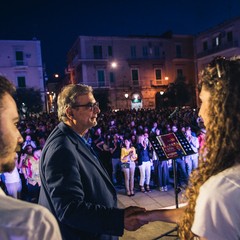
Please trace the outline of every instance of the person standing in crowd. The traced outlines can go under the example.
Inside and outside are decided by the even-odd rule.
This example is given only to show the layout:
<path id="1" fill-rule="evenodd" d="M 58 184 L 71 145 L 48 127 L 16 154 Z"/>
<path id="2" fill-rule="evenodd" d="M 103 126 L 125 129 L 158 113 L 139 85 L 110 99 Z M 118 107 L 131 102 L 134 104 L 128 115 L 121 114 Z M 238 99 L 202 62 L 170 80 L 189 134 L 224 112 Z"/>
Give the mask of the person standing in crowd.
<path id="1" fill-rule="evenodd" d="M 148 137 L 148 133 L 144 133 L 144 135 L 140 135 L 139 138 L 139 142 L 137 147 L 138 159 L 138 163 L 140 175 L 139 185 L 140 187 L 140 191 L 144 193 L 145 191 L 150 192 L 150 188 L 151 170 L 151 165 L 152 165 L 150 157 L 150 147 Z M 145 186 L 146 184 L 146 188 L 145 190 Z"/>
<path id="2" fill-rule="evenodd" d="M 117 196 L 115 188 L 109 176 L 103 166 L 97 155 L 84 138 L 85 133 L 91 128 L 97 125 L 97 118 L 100 111 L 99 106 L 94 97 L 92 87 L 81 84 L 69 84 L 63 88 L 58 97 L 58 115 L 60 122 L 48 137 L 43 149 L 40 162 L 40 175 L 42 183 L 40 193 L 39 204 L 47 207 L 55 216 L 59 223 L 63 238 L 68 240 L 87 239 L 116 239 L 123 234 L 124 228 L 127 230 L 135 230 L 142 226 L 147 221 L 138 221 L 138 217 L 145 209 L 138 207 L 129 207 L 125 209 L 117 208 Z"/>
<path id="3" fill-rule="evenodd" d="M 195 153 L 191 155 L 185 156 L 184 159 L 187 167 L 187 171 L 188 177 L 188 179 L 192 171 L 198 167 L 198 154 L 199 142 L 197 137 L 193 135 L 190 127 L 186 127 L 185 135 L 192 149 Z"/>
<path id="4" fill-rule="evenodd" d="M 0 214 L 1 218 L 0 223 L 0 239 L 29 239 L 34 240 L 43 239 L 41 240 L 57 239 L 62 240 L 58 225 L 55 218 L 52 215 L 47 209 L 41 206 L 22 201 L 5 195 L 5 194 L 0 187 Z M 12 96 L 12 95 L 15 90 L 14 86 L 4 77 L 0 76 L 0 150 L 0 172 L 11 172 L 15 166 L 15 161 L 14 159 L 18 146 L 24 141 L 17 127 L 19 119 L 16 104 Z"/>
<path id="5" fill-rule="evenodd" d="M 161 192 L 166 191 L 164 192 L 168 191 L 169 177 L 169 171 L 168 164 L 168 160 L 159 160 L 159 159 L 156 152 L 155 152 L 153 148 L 153 156 L 154 174 L 154 181 L 155 183 L 158 187 Z M 151 137 L 155 137 L 159 136 L 161 131 L 157 128 L 154 133 L 151 134 Z"/>
<path id="6" fill-rule="evenodd" d="M 94 150 L 98 155 L 101 161 L 103 162 L 104 160 L 103 155 L 102 157 L 104 149 L 103 148 L 104 142 L 104 138 L 102 134 L 102 131 L 100 127 L 97 127 L 94 132 L 93 136 L 92 137 L 92 145 L 91 145 Z"/>
<path id="7" fill-rule="evenodd" d="M 113 137 L 113 139 L 110 145 L 111 158 L 112 164 L 112 181 L 115 186 L 118 182 L 120 183 L 118 175 L 119 170 L 121 166 L 121 160 L 120 162 L 121 154 L 121 146 L 122 144 L 117 133 L 115 133 Z"/>
<path id="8" fill-rule="evenodd" d="M 136 165 L 135 162 L 137 159 L 136 149 L 132 146 L 131 145 L 131 141 L 129 137 L 125 137 L 123 143 L 123 145 L 121 149 L 121 159 L 122 165 L 121 163 L 122 170 L 124 174 L 125 184 L 126 192 L 127 196 L 133 196 L 135 195 L 134 188 L 134 177 Z"/>
<path id="9" fill-rule="evenodd" d="M 150 134 L 154 134 L 158 128 L 158 123 L 156 121 L 152 123 L 154 124 L 153 125 L 151 129 Z"/>
<path id="10" fill-rule="evenodd" d="M 27 145 L 31 145 L 34 150 L 36 147 L 37 147 L 34 141 L 32 140 L 31 135 L 26 135 L 25 140 L 22 145 L 22 148 L 24 151 Z"/>
<path id="11" fill-rule="evenodd" d="M 38 201 L 41 183 L 40 179 L 39 170 L 39 159 L 37 154 L 36 153 L 34 157 L 33 149 L 31 145 L 27 145 L 25 148 L 25 153 L 21 156 L 22 160 L 21 159 L 22 165 L 22 173 L 23 173 L 27 183 L 28 192 L 27 194 L 27 198 L 29 202 L 37 203 Z"/>
<path id="12" fill-rule="evenodd" d="M 184 157 L 177 157 L 176 159 L 172 161 L 173 165 L 175 160 L 176 161 L 177 175 L 177 183 L 179 187 L 187 186 L 188 182 L 188 176 L 187 172 L 186 163 L 184 159 Z M 177 133 L 178 129 L 179 128 L 175 125 L 171 125 L 173 126 L 171 128 L 173 133 Z"/>
<path id="13" fill-rule="evenodd" d="M 239 202 L 240 196 L 240 150 L 239 146 L 240 138 L 240 100 L 239 96 L 240 90 L 240 58 L 233 58 L 229 60 L 221 57 L 215 59 L 206 67 L 201 76 L 200 87 L 200 98 L 202 103 L 200 108 L 199 115 L 203 120 L 206 128 L 206 143 L 203 148 L 207 150 L 204 156 L 200 155 L 200 158 L 205 158 L 205 161 L 200 161 L 200 165 L 198 169 L 194 171 L 190 179 L 189 187 L 186 192 L 188 199 L 187 207 L 170 210 L 153 210 L 142 215 L 143 219 L 152 221 L 156 220 L 179 223 L 179 233 L 180 239 L 216 239 L 227 240 L 240 239 L 240 206 Z"/>
<path id="14" fill-rule="evenodd" d="M 22 187 L 22 183 L 20 177 L 17 166 L 18 166 L 18 155 L 17 152 L 14 158 L 15 162 L 15 166 L 13 170 L 14 171 L 9 172 L 5 172 L 3 173 L 5 180 L 5 184 L 7 191 L 8 195 L 14 197 L 12 198 L 20 199 Z"/>

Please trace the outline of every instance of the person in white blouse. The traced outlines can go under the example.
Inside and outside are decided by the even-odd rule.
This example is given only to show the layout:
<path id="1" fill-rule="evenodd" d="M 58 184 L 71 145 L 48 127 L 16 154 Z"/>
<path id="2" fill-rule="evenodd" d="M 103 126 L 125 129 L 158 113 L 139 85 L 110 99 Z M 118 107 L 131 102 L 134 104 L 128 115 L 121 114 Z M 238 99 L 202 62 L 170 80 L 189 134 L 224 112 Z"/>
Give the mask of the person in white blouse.
<path id="1" fill-rule="evenodd" d="M 198 168 L 193 171 L 186 194 L 188 201 L 187 205 L 183 208 L 179 208 L 171 210 L 155 210 L 147 212 L 142 216 L 144 220 L 153 221 L 160 220 L 170 222 L 177 222 L 179 225 L 179 235 L 180 239 L 236 240 L 240 240 L 240 206 L 239 202 L 240 196 L 240 150 L 239 146 L 240 138 L 240 58 L 237 57 L 227 60 L 223 57 L 218 57 L 211 62 L 202 72 L 200 84 L 199 83 L 201 105 L 199 115 L 203 120 L 206 130 L 206 139 L 203 151 L 200 155 L 200 164 Z"/>

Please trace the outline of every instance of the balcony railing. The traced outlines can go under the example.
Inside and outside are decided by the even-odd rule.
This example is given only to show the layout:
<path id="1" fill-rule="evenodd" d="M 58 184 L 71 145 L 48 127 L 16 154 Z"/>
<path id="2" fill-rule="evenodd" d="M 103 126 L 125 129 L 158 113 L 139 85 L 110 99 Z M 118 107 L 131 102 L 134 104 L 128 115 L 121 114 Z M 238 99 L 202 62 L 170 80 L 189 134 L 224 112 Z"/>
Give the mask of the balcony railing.
<path id="1" fill-rule="evenodd" d="M 11 62 L 11 66 L 17 68 L 24 68 L 28 67 L 28 62 L 23 60 L 17 60 L 19 61 L 16 60 Z"/>
<path id="2" fill-rule="evenodd" d="M 234 40 L 236 41 L 226 43 L 215 47 L 211 49 L 209 49 L 199 53 L 197 53 L 197 57 L 199 58 L 209 55 L 222 51 L 232 48 L 240 47 L 239 46 L 238 40 Z"/>
<path id="3" fill-rule="evenodd" d="M 168 85 L 169 81 L 168 83 L 168 80 L 150 80 L 151 87 L 155 87 Z"/>

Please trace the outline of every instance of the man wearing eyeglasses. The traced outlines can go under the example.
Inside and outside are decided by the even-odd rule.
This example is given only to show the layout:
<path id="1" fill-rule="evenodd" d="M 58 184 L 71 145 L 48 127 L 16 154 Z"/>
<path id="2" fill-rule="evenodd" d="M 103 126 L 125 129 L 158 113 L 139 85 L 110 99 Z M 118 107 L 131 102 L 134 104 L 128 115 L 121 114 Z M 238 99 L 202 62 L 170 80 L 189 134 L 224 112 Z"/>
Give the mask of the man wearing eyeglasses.
<path id="1" fill-rule="evenodd" d="M 100 112 L 99 106 L 94 97 L 92 87 L 80 84 L 76 85 L 70 84 L 64 88 L 59 95 L 58 100 L 58 116 L 60 121 L 59 125 L 55 128 L 48 138 L 43 149 L 40 164 L 40 173 L 42 184 L 39 201 L 39 203 L 48 208 L 54 214 L 58 221 L 64 239 L 72 240 L 83 239 L 91 240 L 92 239 L 116 239 L 123 234 L 124 228 L 127 230 L 136 230 L 147 222 L 139 221 L 138 214 L 145 209 L 135 207 L 131 207 L 124 209 L 117 208 L 117 197 L 115 189 L 106 171 L 99 160 L 97 156 L 87 143 L 84 138 L 85 133 L 91 128 L 97 125 L 97 117 Z"/>

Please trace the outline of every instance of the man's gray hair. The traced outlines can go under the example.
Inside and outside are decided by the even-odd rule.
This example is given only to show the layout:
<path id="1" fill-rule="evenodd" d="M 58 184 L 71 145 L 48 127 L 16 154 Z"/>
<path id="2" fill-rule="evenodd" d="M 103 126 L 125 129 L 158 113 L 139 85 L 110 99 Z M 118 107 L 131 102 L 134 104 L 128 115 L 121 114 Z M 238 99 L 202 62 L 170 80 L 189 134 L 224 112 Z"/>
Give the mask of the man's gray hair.
<path id="1" fill-rule="evenodd" d="M 93 91 L 92 87 L 87 85 L 81 84 L 70 84 L 66 86 L 65 86 L 62 90 L 58 96 L 57 104 L 58 106 L 58 117 L 59 121 L 65 122 L 67 120 L 66 109 L 69 107 L 73 107 L 76 102 L 76 100 L 78 97 L 79 96 L 85 95 L 89 93 L 92 93 Z"/>

